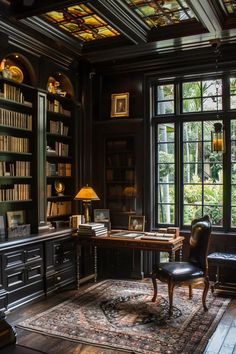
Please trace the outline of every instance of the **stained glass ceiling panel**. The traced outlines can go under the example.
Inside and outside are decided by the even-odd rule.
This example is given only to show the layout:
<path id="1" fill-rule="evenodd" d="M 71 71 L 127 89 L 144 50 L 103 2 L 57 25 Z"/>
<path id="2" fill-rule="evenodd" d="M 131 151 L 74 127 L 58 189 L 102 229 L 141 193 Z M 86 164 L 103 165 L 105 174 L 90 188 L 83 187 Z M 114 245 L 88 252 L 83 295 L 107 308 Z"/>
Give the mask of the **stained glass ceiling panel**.
<path id="1" fill-rule="evenodd" d="M 47 20 L 54 25 L 59 28 L 70 33 L 73 36 L 83 41 L 91 41 L 106 38 L 118 36 L 121 34 L 100 17 L 93 12 L 89 7 L 83 4 L 72 6 L 58 10 L 49 12 L 43 15 L 43 18 Z"/>
<path id="2" fill-rule="evenodd" d="M 234 0 L 223 0 L 224 5 L 229 15 L 230 14 L 235 14 L 236 12 L 236 1 Z"/>
<path id="3" fill-rule="evenodd" d="M 133 11 L 140 17 L 141 17 L 150 28 L 154 28 L 162 26 L 166 26 L 174 24 L 181 23 L 193 20 L 197 20 L 196 17 L 190 8 L 184 0 L 124 0 Z"/>

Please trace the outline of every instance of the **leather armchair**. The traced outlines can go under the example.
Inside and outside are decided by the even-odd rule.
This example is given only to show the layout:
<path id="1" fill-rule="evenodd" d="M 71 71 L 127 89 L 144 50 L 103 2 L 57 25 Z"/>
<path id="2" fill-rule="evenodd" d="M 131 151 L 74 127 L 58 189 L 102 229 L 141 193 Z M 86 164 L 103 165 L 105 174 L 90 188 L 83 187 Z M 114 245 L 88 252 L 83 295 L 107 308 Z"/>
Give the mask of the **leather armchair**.
<path id="1" fill-rule="evenodd" d="M 156 301 L 157 293 L 157 279 L 168 284 L 169 306 L 169 315 L 172 315 L 173 311 L 173 299 L 174 287 L 177 285 L 189 285 L 189 298 L 192 298 L 192 285 L 204 284 L 202 299 L 203 308 L 207 312 L 206 298 L 209 287 L 208 270 L 207 258 L 211 232 L 211 222 L 208 215 L 192 221 L 191 225 L 190 248 L 190 254 L 187 262 L 173 262 L 161 263 L 153 268 L 152 279 L 154 290 L 154 294 L 152 300 L 154 302 Z"/>

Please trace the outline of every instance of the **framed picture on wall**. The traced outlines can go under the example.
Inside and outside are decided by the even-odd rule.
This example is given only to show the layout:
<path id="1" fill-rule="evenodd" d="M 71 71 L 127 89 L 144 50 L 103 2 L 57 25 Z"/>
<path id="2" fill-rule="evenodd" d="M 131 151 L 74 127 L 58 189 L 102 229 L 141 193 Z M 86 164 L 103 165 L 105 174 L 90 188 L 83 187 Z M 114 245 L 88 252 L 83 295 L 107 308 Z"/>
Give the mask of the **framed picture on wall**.
<path id="1" fill-rule="evenodd" d="M 114 94 L 111 95 L 111 117 L 128 117 L 129 115 L 129 94 L 127 91 L 126 93 L 122 93 Z"/>

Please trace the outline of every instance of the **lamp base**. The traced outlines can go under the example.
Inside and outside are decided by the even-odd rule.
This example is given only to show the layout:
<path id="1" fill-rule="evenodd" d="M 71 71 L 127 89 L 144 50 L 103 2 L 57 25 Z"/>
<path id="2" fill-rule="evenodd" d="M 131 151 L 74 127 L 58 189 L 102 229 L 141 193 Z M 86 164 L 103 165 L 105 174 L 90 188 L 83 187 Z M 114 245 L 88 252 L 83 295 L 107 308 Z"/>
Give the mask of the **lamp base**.
<path id="1" fill-rule="evenodd" d="M 85 201 L 83 202 L 84 210 L 84 220 L 85 218 L 84 222 L 86 223 L 89 223 L 90 221 L 89 209 L 90 207 L 90 202 Z"/>

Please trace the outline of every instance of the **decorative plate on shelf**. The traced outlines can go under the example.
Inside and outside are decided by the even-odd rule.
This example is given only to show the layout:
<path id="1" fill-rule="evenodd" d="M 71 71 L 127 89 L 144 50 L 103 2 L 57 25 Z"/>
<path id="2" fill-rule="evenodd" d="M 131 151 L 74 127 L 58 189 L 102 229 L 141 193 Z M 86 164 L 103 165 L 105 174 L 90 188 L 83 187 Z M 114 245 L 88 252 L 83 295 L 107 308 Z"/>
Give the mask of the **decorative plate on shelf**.
<path id="1" fill-rule="evenodd" d="M 10 66 L 10 68 L 9 69 L 12 75 L 12 80 L 14 80 L 18 82 L 18 83 L 22 83 L 24 79 L 24 76 L 22 71 L 19 67 L 15 66 Z"/>
<path id="2" fill-rule="evenodd" d="M 54 184 L 54 187 L 58 195 L 63 195 L 64 190 L 65 192 L 65 187 L 64 183 L 58 180 L 56 180 Z"/>

